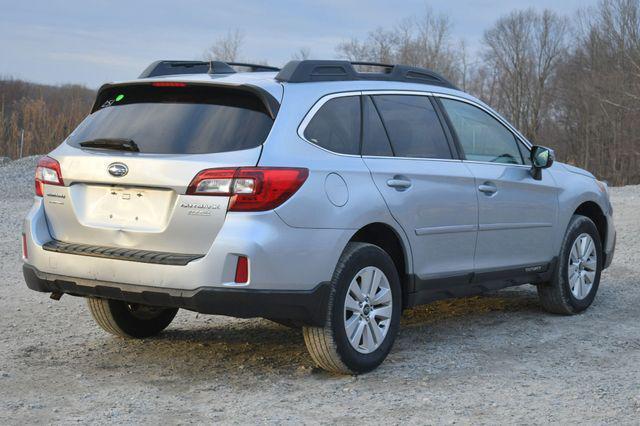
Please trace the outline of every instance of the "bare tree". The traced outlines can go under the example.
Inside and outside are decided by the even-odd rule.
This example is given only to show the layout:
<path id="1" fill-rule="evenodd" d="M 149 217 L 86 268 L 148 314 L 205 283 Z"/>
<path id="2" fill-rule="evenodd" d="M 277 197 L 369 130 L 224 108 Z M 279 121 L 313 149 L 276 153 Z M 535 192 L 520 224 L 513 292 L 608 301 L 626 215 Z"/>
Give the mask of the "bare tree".
<path id="1" fill-rule="evenodd" d="M 531 9 L 519 11 L 515 11 L 498 20 L 492 28 L 485 32 L 484 43 L 486 47 L 484 54 L 485 64 L 500 83 L 492 87 L 496 92 L 493 98 L 497 105 L 526 136 L 535 140 L 553 100 L 553 79 L 563 56 L 567 50 L 566 38 L 568 23 L 565 19 L 548 10 L 539 13 Z"/>
<path id="2" fill-rule="evenodd" d="M 243 32 L 237 28 L 233 30 L 230 30 L 223 36 L 219 38 L 205 51 L 204 56 L 205 60 L 217 60 L 227 62 L 237 61 L 239 58 L 240 52 L 244 43 L 245 36 Z"/>
<path id="3" fill-rule="evenodd" d="M 417 17 L 406 18 L 391 28 L 380 27 L 370 32 L 363 41 L 356 38 L 342 42 L 337 46 L 336 50 L 340 56 L 353 61 L 363 61 L 387 63 L 399 63 L 430 68 L 443 74 L 453 81 L 461 80 L 464 66 L 461 54 L 453 40 L 451 32 L 452 26 L 449 18 L 445 15 L 437 15 L 430 8 L 426 8 L 424 13 Z"/>
<path id="4" fill-rule="evenodd" d="M 567 161 L 590 169 L 598 176 L 618 185 L 640 182 L 640 80 L 640 0 L 602 0 L 596 8 L 584 10 L 577 20 L 574 36 L 575 42 L 571 53 L 563 65 L 558 81 L 561 97 L 557 110 L 556 133 Z"/>
<path id="5" fill-rule="evenodd" d="M 51 150 L 62 142 L 90 110 L 95 95 L 94 91 L 78 86 L 48 86 L 29 83 L 18 80 L 0 80 L 0 156 L 7 156 L 15 158 L 19 156 L 19 142 L 22 130 L 24 130 L 24 155 L 42 154 Z"/>
<path id="6" fill-rule="evenodd" d="M 302 47 L 292 55 L 292 59 L 295 60 L 305 60 L 310 58 L 311 52 L 309 48 L 306 47 Z"/>

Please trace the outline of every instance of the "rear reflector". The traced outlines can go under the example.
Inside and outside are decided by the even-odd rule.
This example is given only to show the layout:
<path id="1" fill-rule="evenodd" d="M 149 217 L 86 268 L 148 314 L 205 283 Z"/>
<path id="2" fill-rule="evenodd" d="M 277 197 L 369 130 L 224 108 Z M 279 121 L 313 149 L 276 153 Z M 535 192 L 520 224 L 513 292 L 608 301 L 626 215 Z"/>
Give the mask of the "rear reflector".
<path id="1" fill-rule="evenodd" d="M 235 283 L 247 283 L 249 274 L 248 269 L 248 261 L 247 257 L 243 256 L 239 256 L 237 262 L 235 277 Z"/>
<path id="2" fill-rule="evenodd" d="M 35 192 L 37 196 L 43 196 L 44 184 L 60 186 L 64 186 L 63 180 L 59 163 L 51 157 L 45 156 L 38 161 L 35 173 Z"/>
<path id="3" fill-rule="evenodd" d="M 264 211 L 276 208 L 292 196 L 302 185 L 308 177 L 308 169 L 300 168 L 251 167 L 244 167 L 235 169 L 207 169 L 200 172 L 192 181 L 187 190 L 187 195 L 226 196 L 231 197 L 228 211 Z"/>
<path id="4" fill-rule="evenodd" d="M 28 259 L 28 255 L 27 244 L 26 236 L 23 232 L 22 237 L 22 243 L 23 257 L 24 259 Z"/>
<path id="5" fill-rule="evenodd" d="M 155 83 L 151 83 L 152 86 L 157 87 L 186 87 L 186 83 L 176 82 L 153 82 Z"/>

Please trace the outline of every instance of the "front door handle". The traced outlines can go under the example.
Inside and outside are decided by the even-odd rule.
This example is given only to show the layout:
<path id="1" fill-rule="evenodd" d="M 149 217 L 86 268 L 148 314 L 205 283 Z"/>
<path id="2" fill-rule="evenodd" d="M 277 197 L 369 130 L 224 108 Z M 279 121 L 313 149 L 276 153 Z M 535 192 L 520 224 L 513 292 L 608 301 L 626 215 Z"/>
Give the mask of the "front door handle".
<path id="1" fill-rule="evenodd" d="M 391 179 L 387 180 L 387 185 L 390 187 L 394 188 L 399 191 L 403 191 L 411 187 L 411 182 L 408 178 L 401 176 L 395 176 Z"/>
<path id="2" fill-rule="evenodd" d="M 485 183 L 478 186 L 478 190 L 483 193 L 487 195 L 492 195 L 496 193 L 497 192 L 497 188 L 494 183 L 489 182 L 485 182 Z"/>

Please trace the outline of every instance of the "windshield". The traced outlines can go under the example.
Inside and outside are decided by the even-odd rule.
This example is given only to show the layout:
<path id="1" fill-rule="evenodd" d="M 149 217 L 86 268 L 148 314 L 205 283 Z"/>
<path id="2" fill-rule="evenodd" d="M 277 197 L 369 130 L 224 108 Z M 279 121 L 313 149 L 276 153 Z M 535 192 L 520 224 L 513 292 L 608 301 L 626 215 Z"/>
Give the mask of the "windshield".
<path id="1" fill-rule="evenodd" d="M 176 154 L 198 154 L 224 152 L 254 148 L 261 145 L 266 139 L 273 123 L 260 99 L 252 94 L 237 90 L 200 86 L 170 87 L 157 87 L 150 85 L 136 85 L 121 87 L 112 87 L 101 93 L 98 101 L 101 106 L 86 118 L 68 138 L 69 145 L 80 147 L 80 143 L 102 139 L 128 140 L 133 141 L 141 153 Z"/>

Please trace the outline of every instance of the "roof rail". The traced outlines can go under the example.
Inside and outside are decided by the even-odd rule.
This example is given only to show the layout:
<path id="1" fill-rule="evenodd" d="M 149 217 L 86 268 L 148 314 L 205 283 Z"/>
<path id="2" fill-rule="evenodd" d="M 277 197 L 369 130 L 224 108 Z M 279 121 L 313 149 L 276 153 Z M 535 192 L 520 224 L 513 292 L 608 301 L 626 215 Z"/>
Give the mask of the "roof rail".
<path id="1" fill-rule="evenodd" d="M 174 60 L 160 60 L 152 63 L 140 74 L 139 78 L 147 78 L 168 75 L 191 74 L 231 74 L 236 72 L 233 66 L 247 68 L 252 72 L 267 72 L 279 71 L 279 68 L 264 65 L 245 63 L 214 61 L 196 61 Z"/>
<path id="2" fill-rule="evenodd" d="M 252 72 L 275 72 L 280 71 L 280 68 L 272 66 L 259 64 L 244 63 L 238 62 L 227 62 L 226 64 L 230 66 L 235 67 L 248 68 Z"/>
<path id="3" fill-rule="evenodd" d="M 377 80 L 386 81 L 395 81 L 435 85 L 449 88 L 457 89 L 453 84 L 439 74 L 427 69 L 405 65 L 395 65 L 371 62 L 352 62 L 344 60 L 295 60 L 287 63 L 277 75 L 276 80 L 283 82 L 295 83 L 325 81 Z M 354 66 L 358 66 L 382 68 L 383 72 L 357 72 Z"/>

